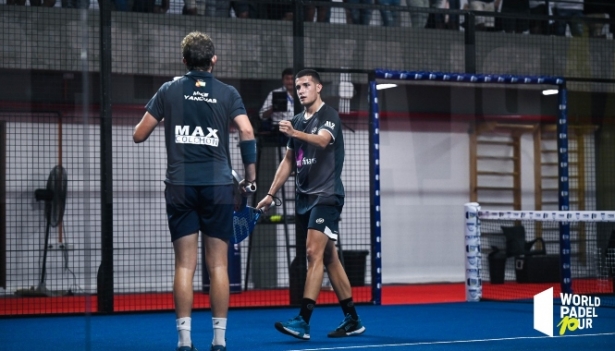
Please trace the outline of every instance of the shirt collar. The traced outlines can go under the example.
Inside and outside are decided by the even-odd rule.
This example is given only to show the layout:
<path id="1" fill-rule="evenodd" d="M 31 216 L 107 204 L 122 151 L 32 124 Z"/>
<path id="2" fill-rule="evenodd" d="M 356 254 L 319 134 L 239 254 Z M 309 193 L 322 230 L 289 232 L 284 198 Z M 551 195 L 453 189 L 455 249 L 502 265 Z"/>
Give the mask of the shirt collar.
<path id="1" fill-rule="evenodd" d="M 186 76 L 197 77 L 206 77 L 210 78 L 213 77 L 212 73 L 204 71 L 195 70 L 191 70 L 193 71 L 190 71 L 185 74 Z"/>

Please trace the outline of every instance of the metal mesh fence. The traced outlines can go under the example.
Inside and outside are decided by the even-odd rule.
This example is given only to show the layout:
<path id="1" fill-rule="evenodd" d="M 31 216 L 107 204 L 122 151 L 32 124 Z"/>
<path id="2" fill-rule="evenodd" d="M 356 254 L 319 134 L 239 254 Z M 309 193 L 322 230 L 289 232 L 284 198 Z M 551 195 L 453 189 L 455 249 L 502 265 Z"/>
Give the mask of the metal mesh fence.
<path id="1" fill-rule="evenodd" d="M 259 135 L 260 164 L 259 189 L 266 189 L 278 162 L 279 140 L 266 129 L 258 113 L 269 91 L 282 87 L 281 74 L 284 68 L 318 67 L 330 70 L 323 74 L 325 102 L 339 110 L 345 124 L 346 156 L 344 180 L 348 196 L 341 223 L 341 245 L 349 257 L 347 269 L 355 278 L 355 301 L 371 302 L 371 249 L 370 244 L 367 73 L 337 73 L 345 69 L 367 72 L 377 68 L 475 73 L 566 76 L 571 94 L 571 111 L 578 111 L 577 119 L 600 126 L 611 107 L 595 108 L 595 100 L 606 101 L 614 86 L 612 20 L 602 15 L 612 13 L 612 6 L 590 7 L 592 12 L 572 21 L 588 29 L 580 37 L 568 26 L 563 35 L 555 35 L 555 24 L 563 19 L 556 12 L 511 11 L 480 12 L 465 1 L 447 1 L 448 8 L 412 7 L 409 1 L 356 1 L 304 2 L 298 6 L 295 1 L 126 1 L 44 1 L 40 7 L 33 1 L 0 0 L 0 115 L 3 123 L 5 219 L 0 267 L 6 314 L 28 314 L 82 311 L 85 297 L 93 311 L 98 309 L 102 285 L 98 269 L 103 258 L 104 217 L 100 215 L 111 206 L 114 311 L 171 309 L 172 253 L 166 221 L 162 182 L 166 161 L 161 128 L 156 131 L 147 144 L 135 146 L 131 139 L 132 130 L 143 114 L 145 105 L 162 83 L 185 73 L 179 43 L 186 34 L 197 29 L 213 37 L 219 61 L 213 73 L 218 79 L 237 88 Z M 253 240 L 241 244 L 241 293 L 232 294 L 232 307 L 288 305 L 289 266 L 294 258 L 295 243 L 291 200 L 285 213 L 279 209 L 258 226 Z M 46 242 L 45 200 L 36 200 L 34 190 L 45 188 L 51 169 L 60 163 L 67 171 L 68 185 L 63 225 L 51 228 Z M 388 97 L 390 113 L 447 113 L 451 111 L 428 111 L 436 105 L 409 108 L 402 97 Z M 598 134 L 597 156 L 609 160 L 606 134 Z M 528 21 L 528 29 L 518 33 L 507 33 L 511 19 Z M 325 281 L 322 297 L 327 304 L 336 302 Z M 597 194 L 598 208 L 610 208 L 612 201 Z M 199 294 L 195 306 L 208 307 L 207 294 Z M 63 295 L 42 301 L 24 298 L 36 295 Z M 194 288 L 203 286 L 200 261 Z M 111 132 L 101 127 L 101 120 L 111 116 Z M 285 190 L 290 200 L 295 189 L 288 185 Z M 237 163 L 238 149 L 233 146 L 233 160 Z M 41 274 L 43 263 L 47 265 L 44 281 Z M 109 19 L 103 17 L 110 6 Z"/>
<path id="2" fill-rule="evenodd" d="M 481 220 L 481 245 L 484 249 L 481 262 L 481 277 L 483 281 L 483 298 L 489 300 L 516 300 L 531 299 L 535 295 L 552 286 L 559 290 L 561 281 L 559 253 L 560 249 L 559 224 L 555 222 L 545 222 L 529 220 L 489 220 Z M 575 294 L 604 296 L 604 306 L 614 307 L 613 298 L 605 298 L 613 294 L 612 272 L 614 265 L 612 248 L 606 247 L 613 228 L 612 222 L 572 222 L 570 226 L 571 254 L 571 267 L 572 289 Z M 520 250 L 516 251 L 514 245 L 520 239 Z"/>

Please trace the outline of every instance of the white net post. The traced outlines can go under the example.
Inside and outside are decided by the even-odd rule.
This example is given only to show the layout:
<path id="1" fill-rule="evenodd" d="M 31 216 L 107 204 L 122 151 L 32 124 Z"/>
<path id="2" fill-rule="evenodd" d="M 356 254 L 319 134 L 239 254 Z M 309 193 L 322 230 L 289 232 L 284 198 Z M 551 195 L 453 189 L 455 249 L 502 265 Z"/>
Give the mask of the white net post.
<path id="1" fill-rule="evenodd" d="M 465 276 L 466 300 L 470 302 L 479 302 L 482 296 L 481 266 L 482 260 L 481 255 L 480 232 L 480 224 L 478 214 L 480 207 L 479 203 L 472 202 L 464 204 L 465 220 Z"/>

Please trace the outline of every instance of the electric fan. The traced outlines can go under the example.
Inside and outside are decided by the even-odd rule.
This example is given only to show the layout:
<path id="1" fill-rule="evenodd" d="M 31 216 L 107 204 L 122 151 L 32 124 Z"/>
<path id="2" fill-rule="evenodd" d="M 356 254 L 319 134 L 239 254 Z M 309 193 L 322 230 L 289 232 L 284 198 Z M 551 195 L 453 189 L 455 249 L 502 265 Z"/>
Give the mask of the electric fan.
<path id="1" fill-rule="evenodd" d="M 48 290 L 45 285 L 47 256 L 49 245 L 49 238 L 51 229 L 59 226 L 62 222 L 64 213 L 67 194 L 67 171 L 60 165 L 56 165 L 50 172 L 45 189 L 35 189 L 35 197 L 37 201 L 45 201 L 44 211 L 46 222 L 46 226 L 41 274 L 39 284 L 37 288 L 23 289 L 16 291 L 15 295 L 30 296 L 57 296 L 66 295 L 67 291 L 56 291 Z"/>

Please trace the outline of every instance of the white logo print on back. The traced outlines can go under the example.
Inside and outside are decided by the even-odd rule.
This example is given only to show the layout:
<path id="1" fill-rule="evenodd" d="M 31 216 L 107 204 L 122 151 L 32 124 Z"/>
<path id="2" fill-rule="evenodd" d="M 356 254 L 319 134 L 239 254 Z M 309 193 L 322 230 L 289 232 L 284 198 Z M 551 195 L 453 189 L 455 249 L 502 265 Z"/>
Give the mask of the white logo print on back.
<path id="1" fill-rule="evenodd" d="M 211 146 L 218 147 L 219 143 L 219 139 L 217 134 L 218 130 L 207 127 L 208 133 L 206 136 L 201 126 L 196 126 L 192 132 L 190 132 L 190 126 L 186 125 L 182 126 L 177 125 L 175 128 L 175 142 L 179 144 L 186 144 L 207 145 Z"/>

